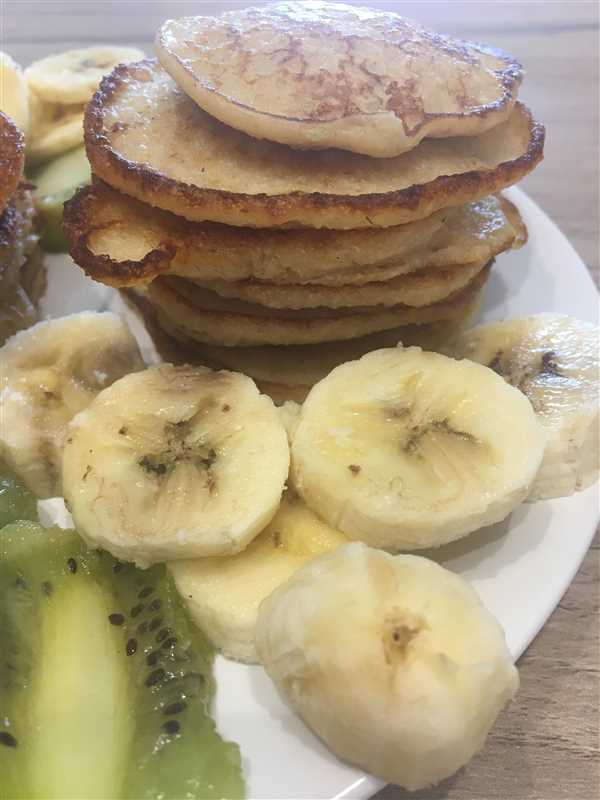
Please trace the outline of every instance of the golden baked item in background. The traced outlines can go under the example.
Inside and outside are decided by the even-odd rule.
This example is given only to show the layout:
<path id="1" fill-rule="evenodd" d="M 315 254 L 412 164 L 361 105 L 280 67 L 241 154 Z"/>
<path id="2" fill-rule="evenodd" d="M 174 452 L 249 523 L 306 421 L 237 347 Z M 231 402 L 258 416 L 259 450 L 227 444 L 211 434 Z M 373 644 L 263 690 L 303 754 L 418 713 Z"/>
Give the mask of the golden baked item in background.
<path id="1" fill-rule="evenodd" d="M 2 213 L 15 192 L 23 174 L 25 154 L 25 143 L 23 134 L 9 117 L 0 111 L 0 213 Z"/>
<path id="2" fill-rule="evenodd" d="M 164 22 L 155 39 L 158 59 L 183 91 L 208 113 L 228 125 L 253 136 L 304 149 L 339 148 L 376 157 L 394 157 L 417 146 L 424 137 L 473 136 L 490 129 L 509 117 L 522 76 L 521 66 L 508 55 L 488 47 L 441 36 L 393 13 L 324 2 L 288 2 L 230 11 L 217 17 L 191 16 Z"/>
<path id="3" fill-rule="evenodd" d="M 191 220 L 209 220 L 248 227 L 308 227 L 346 229 L 397 225 L 424 218 L 441 208 L 459 206 L 498 191 L 528 174 L 542 158 L 544 131 L 523 105 L 517 102 L 508 119 L 480 136 L 424 140 L 418 147 L 393 159 L 376 159 L 339 150 L 315 152 L 295 150 L 279 144 L 257 140 L 228 127 L 208 115 L 180 91 L 167 73 L 151 60 L 116 68 L 103 82 L 85 112 L 85 141 L 93 173 L 120 191 Z"/>
<path id="4" fill-rule="evenodd" d="M 38 246 L 38 236 L 34 227 L 34 207 L 32 191 L 22 183 L 11 198 L 0 218 L 0 344 L 16 332 L 29 326 L 36 322 L 38 317 L 37 305 L 46 287 L 46 275 L 42 254 Z"/>

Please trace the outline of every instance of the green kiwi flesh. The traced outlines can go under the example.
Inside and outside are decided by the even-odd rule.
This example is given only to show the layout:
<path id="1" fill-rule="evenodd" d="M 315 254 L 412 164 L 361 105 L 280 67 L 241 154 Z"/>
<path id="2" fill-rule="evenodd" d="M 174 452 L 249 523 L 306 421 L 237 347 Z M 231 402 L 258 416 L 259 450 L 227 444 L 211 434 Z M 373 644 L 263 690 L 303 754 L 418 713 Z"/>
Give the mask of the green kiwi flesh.
<path id="1" fill-rule="evenodd" d="M 144 571 L 119 562 L 106 553 L 88 550 L 76 532 L 43 528 L 31 520 L 11 523 L 0 530 L 0 798 L 15 800 L 86 798 L 178 799 L 243 798 L 244 788 L 237 745 L 222 741 L 209 714 L 214 690 L 212 670 L 213 651 L 201 633 L 190 621 L 163 565 Z"/>
<path id="2" fill-rule="evenodd" d="M 35 496 L 19 482 L 17 478 L 4 464 L 0 463 L 0 528 L 17 520 L 37 520 L 37 504 Z"/>

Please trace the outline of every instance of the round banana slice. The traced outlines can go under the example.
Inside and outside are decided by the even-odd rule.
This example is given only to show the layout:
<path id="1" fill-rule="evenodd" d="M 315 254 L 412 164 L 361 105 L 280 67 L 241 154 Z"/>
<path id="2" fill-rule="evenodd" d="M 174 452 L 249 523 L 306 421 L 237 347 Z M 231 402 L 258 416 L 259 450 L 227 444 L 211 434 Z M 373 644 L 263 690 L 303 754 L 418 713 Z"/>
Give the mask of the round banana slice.
<path id="1" fill-rule="evenodd" d="M 477 529 L 504 519 L 529 493 L 544 453 L 545 435 L 527 398 L 489 369 L 468 361 L 458 361 L 414 347 L 378 350 L 338 367 L 312 388 L 304 404 L 292 439 L 292 474 L 294 485 L 309 507 L 336 529 L 371 545 L 395 551 L 435 547 L 460 538 Z"/>
<path id="2" fill-rule="evenodd" d="M 27 134 L 29 126 L 29 115 L 27 83 L 22 68 L 6 53 L 0 51 L 0 110 L 9 116 L 23 133 Z"/>
<path id="3" fill-rule="evenodd" d="M 146 56 L 138 48 L 106 46 L 95 46 L 87 48 L 67 51 L 47 57 L 35 62 L 28 67 L 25 74 L 29 85 L 44 101 L 65 105 L 86 103 L 90 100 L 104 75 L 108 74 L 119 64 L 139 61 Z"/>
<path id="4" fill-rule="evenodd" d="M 30 161 L 43 162 L 62 154 L 83 144 L 83 109 L 79 107 L 65 107 L 53 106 L 43 110 L 46 115 L 43 120 L 36 120 L 32 125 L 31 134 L 28 141 L 27 157 Z"/>
<path id="5" fill-rule="evenodd" d="M 427 559 L 410 555 L 393 556 L 353 542 L 309 562 L 264 601 L 260 607 L 256 633 L 257 654 L 272 680 L 307 724 L 339 756 L 378 777 L 413 791 L 450 777 L 481 749 L 488 733 L 502 708 L 517 692 L 519 680 L 500 626 L 465 580 Z"/>
<path id="6" fill-rule="evenodd" d="M 548 437 L 544 458 L 528 499 L 535 500 L 569 495 L 590 485 L 599 478 L 599 408 L 598 385 L 599 361 L 599 329 L 592 324 L 564 315 L 540 314 L 522 318 L 478 326 L 465 332 L 447 347 L 449 354 L 467 358 L 488 366 L 528 397 Z"/>
<path id="7" fill-rule="evenodd" d="M 68 431 L 63 460 L 64 497 L 81 535 L 94 545 L 108 550 L 114 555 L 143 566 L 162 561 L 239 553 L 268 524 L 276 512 L 288 473 L 289 451 L 286 431 L 271 400 L 259 392 L 252 380 L 240 374 L 203 368 L 162 364 L 123 378 L 98 396 L 88 409 L 74 419 Z"/>
<path id="8" fill-rule="evenodd" d="M 85 408 L 100 391 L 128 372 L 142 369 L 143 363 L 137 344 L 124 322 L 112 313 L 83 312 L 58 319 L 41 322 L 9 339 L 0 351 L 0 458 L 6 462 L 38 497 L 47 498 L 61 494 L 61 459 L 66 426 L 75 414 Z"/>
<path id="9" fill-rule="evenodd" d="M 254 641 L 259 605 L 266 597 L 299 569 L 305 562 L 346 542 L 347 538 L 319 520 L 299 499 L 286 493 L 277 513 L 269 525 L 243 552 L 229 558 L 217 557 L 170 563 L 170 569 L 177 587 L 193 618 L 211 640 L 226 656 L 248 663 L 258 662 Z"/>

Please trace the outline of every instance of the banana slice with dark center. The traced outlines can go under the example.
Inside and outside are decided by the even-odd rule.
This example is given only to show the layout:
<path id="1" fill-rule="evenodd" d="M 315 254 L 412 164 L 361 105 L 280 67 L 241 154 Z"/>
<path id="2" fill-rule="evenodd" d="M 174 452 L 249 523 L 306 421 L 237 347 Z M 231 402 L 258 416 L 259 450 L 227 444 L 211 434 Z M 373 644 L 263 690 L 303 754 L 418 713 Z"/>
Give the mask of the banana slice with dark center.
<path id="1" fill-rule="evenodd" d="M 92 406 L 74 420 L 68 433 L 63 462 L 64 495 L 80 532 L 91 543 L 142 566 L 161 561 L 230 554 L 242 550 L 267 525 L 277 510 L 289 468 L 289 450 L 285 429 L 271 400 L 260 394 L 252 380 L 238 373 L 217 372 L 201 367 L 179 367 L 163 364 L 124 378 L 97 397 Z"/>
<path id="2" fill-rule="evenodd" d="M 75 414 L 87 407 L 97 394 L 117 379 L 130 372 L 142 369 L 144 365 L 137 343 L 123 321 L 113 313 L 83 312 L 58 319 L 41 322 L 9 339 L 0 350 L 0 455 L 38 497 L 46 498 L 61 494 L 61 459 L 66 426 Z"/>
<path id="3" fill-rule="evenodd" d="M 436 547 L 503 519 L 527 496 L 542 458 L 545 438 L 528 399 L 489 369 L 465 360 L 460 362 L 416 347 L 377 350 L 356 361 L 339 366 L 310 391 L 292 433 L 292 479 L 307 505 L 331 525 L 353 538 L 394 551 Z"/>
<path id="4" fill-rule="evenodd" d="M 599 331 L 597 326 L 565 315 L 539 314 L 523 318 L 477 326 L 459 336 L 446 349 L 451 354 L 485 364 L 528 397 L 548 437 L 544 458 L 528 499 L 535 500 L 569 495 L 590 485 L 599 478 L 599 405 L 598 386 L 599 364 Z"/>

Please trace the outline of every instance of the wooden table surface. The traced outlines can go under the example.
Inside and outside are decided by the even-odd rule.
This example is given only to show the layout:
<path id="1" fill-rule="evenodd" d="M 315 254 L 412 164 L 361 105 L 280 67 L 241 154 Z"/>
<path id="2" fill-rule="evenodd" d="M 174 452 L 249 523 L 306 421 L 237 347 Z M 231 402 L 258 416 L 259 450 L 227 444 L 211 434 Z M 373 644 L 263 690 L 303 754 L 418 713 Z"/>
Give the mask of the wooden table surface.
<path id="1" fill-rule="evenodd" d="M 391 786 L 377 794 L 377 800 L 425 799 L 470 800 L 595 800 L 600 797 L 599 727 L 599 542 L 598 535 L 578 575 L 547 624 L 520 661 L 521 688 L 517 702 L 504 713 L 489 738 L 485 751 L 452 779 L 434 789 L 411 796 Z M 566 233 L 598 282 L 599 274 L 598 203 L 599 172 L 598 65 L 599 7 L 597 2 L 451 2 L 369 3 L 394 8 L 440 30 L 506 48 L 523 62 L 528 72 L 521 95 L 547 127 L 546 162 L 521 184 Z M 65 48 L 99 42 L 135 43 L 150 52 L 153 35 L 162 19 L 186 14 L 208 13 L 250 3 L 152 0 L 45 0 L 5 0 L 1 3 L 0 47 L 22 63 Z"/>

